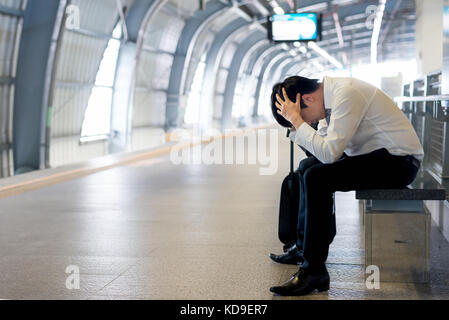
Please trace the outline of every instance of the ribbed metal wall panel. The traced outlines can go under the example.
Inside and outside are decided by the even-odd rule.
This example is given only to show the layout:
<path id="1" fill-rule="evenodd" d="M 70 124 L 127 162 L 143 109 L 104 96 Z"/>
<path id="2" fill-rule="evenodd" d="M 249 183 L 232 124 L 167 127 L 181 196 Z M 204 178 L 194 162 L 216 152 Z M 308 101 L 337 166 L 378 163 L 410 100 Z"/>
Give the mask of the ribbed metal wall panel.
<path id="1" fill-rule="evenodd" d="M 229 10 L 222 15 L 210 22 L 208 26 L 200 33 L 193 49 L 192 56 L 191 60 L 189 64 L 186 76 L 185 89 L 186 90 L 185 94 L 188 96 L 192 83 L 194 77 L 200 61 L 203 54 L 207 53 L 217 33 L 231 21 L 235 19 L 235 11 Z"/>
<path id="2" fill-rule="evenodd" d="M 56 81 L 70 82 L 93 85 L 95 80 L 99 65 L 108 41 L 107 39 L 103 39 L 95 38 L 80 34 L 75 33 L 71 31 L 66 31 L 61 38 L 61 46 L 58 55 L 58 61 L 55 76 Z"/>
<path id="3" fill-rule="evenodd" d="M 169 82 L 170 73 L 173 60 L 173 56 L 169 54 L 163 53 L 159 53 L 143 51 L 140 56 L 139 67 L 137 70 L 137 89 L 145 88 L 148 90 L 167 90 Z"/>
<path id="4" fill-rule="evenodd" d="M 228 45 L 224 48 L 223 53 L 221 57 L 220 64 L 220 68 L 217 74 L 216 81 L 215 93 L 214 102 L 214 112 L 213 110 L 214 119 L 218 119 L 221 118 L 222 112 L 223 100 L 223 95 L 225 91 L 226 87 L 226 83 L 228 74 L 228 69 L 230 68 L 234 55 L 237 50 L 240 43 L 245 40 L 249 30 L 245 28 L 240 31 L 234 34 Z"/>
<path id="5" fill-rule="evenodd" d="M 200 1 L 196 0 L 168 0 L 166 6 L 165 4 L 164 10 L 175 13 L 178 16 L 182 19 L 186 20 L 187 19 L 191 16 L 198 10 L 200 9 L 199 6 Z M 209 3 L 210 0 L 205 1 Z"/>
<path id="6" fill-rule="evenodd" d="M 118 20 L 118 12 L 115 0 L 71 0 L 71 4 L 79 7 L 80 13 L 80 25 L 81 29 L 87 30 L 92 32 L 109 35 L 112 31 Z M 122 3 L 126 3 L 123 0 Z M 129 0 L 127 3 L 131 3 Z"/>
<path id="7" fill-rule="evenodd" d="M 160 91 L 142 91 L 138 90 L 135 95 L 134 115 L 133 122 L 133 128 L 148 126 L 149 127 L 159 126 L 163 126 L 165 122 L 166 92 Z"/>
<path id="8" fill-rule="evenodd" d="M 439 121 L 432 119 L 430 139 L 429 149 L 428 150 L 429 163 L 434 172 L 441 176 L 442 171 L 443 157 L 444 130 L 444 122 Z"/>
<path id="9" fill-rule="evenodd" d="M 12 86 L 8 85 L 0 85 L 0 105 L 2 106 L 0 110 L 0 144 L 9 143 L 8 138 L 10 135 L 9 131 L 11 127 L 10 119 L 11 115 L 9 106 L 11 102 L 12 92 Z"/>
<path id="10" fill-rule="evenodd" d="M 199 8 L 199 2 L 195 0 L 182 1 L 168 0 L 158 11 L 147 24 L 143 38 L 143 49 L 140 54 L 137 64 L 136 85 L 133 102 L 133 111 L 132 150 L 139 150 L 156 146 L 165 142 L 164 130 L 156 128 L 165 124 L 165 110 L 167 98 L 167 92 L 172 64 L 180 36 L 188 18 Z"/>
<path id="11" fill-rule="evenodd" d="M 249 55 L 246 58 L 243 62 L 241 68 L 241 73 L 238 80 L 235 91 L 235 96 L 233 102 L 233 114 L 238 114 L 242 117 L 246 118 L 252 116 L 256 99 L 254 95 L 256 91 L 257 83 L 257 77 L 254 73 L 250 73 L 248 69 L 251 61 L 255 61 L 260 53 L 260 49 L 268 44 L 268 40 L 265 42 L 261 42 L 256 46 L 254 51 Z"/>
<path id="12" fill-rule="evenodd" d="M 12 110 L 14 90 L 14 81 L 16 65 L 16 59 L 18 47 L 18 43 L 21 31 L 22 18 L 3 14 L 0 14 L 0 145 L 4 147 L 0 151 L 0 177 L 6 177 L 11 175 L 13 171 L 12 152 L 5 147 L 11 144 L 12 140 Z M 17 10 L 22 10 L 22 0 L 0 0 L 0 5 Z"/>
<path id="13" fill-rule="evenodd" d="M 153 17 L 149 23 L 145 32 L 142 46 L 174 54 L 176 51 L 177 44 L 183 28 L 185 25 L 185 20 L 181 19 L 173 13 L 167 12 L 167 10 L 159 10 Z"/>
<path id="14" fill-rule="evenodd" d="M 11 110 L 10 106 L 12 102 L 13 87 L 9 85 L 0 85 L 0 129 L 1 127 L 0 136 L 0 145 L 5 145 L 11 143 L 10 139 L 11 135 L 11 130 L 12 126 L 11 121 Z M 6 150 L 0 150 L 0 169 L 1 167 L 0 177 L 5 177 L 10 175 L 12 170 L 11 166 L 12 164 L 10 160 L 12 160 L 11 157 L 10 150 L 4 149 Z"/>
<path id="15" fill-rule="evenodd" d="M 207 55 L 207 51 L 213 41 L 215 37 L 215 33 L 210 31 L 207 27 L 206 30 L 200 34 L 195 45 L 193 49 L 192 56 L 188 68 L 186 75 L 185 84 L 185 93 L 188 97 L 196 71 L 201 60 L 202 55 L 206 53 Z"/>
<path id="16" fill-rule="evenodd" d="M 12 67 L 15 42 L 16 35 L 19 18 L 0 14 L 0 77 L 11 77 L 12 73 L 13 65 Z"/>
<path id="17" fill-rule="evenodd" d="M 57 166 L 77 162 L 104 155 L 108 153 L 107 142 L 103 141 L 86 144 L 80 144 L 80 134 L 90 94 L 94 84 L 100 63 L 102 58 L 113 29 L 119 20 L 119 13 L 114 0 L 73 0 L 69 3 L 78 7 L 80 14 L 80 30 L 70 30 L 64 27 L 59 41 L 51 101 L 52 113 L 50 150 L 50 166 Z M 133 1 L 121 1 L 126 5 L 130 5 Z"/>
<path id="18" fill-rule="evenodd" d="M 81 125 L 83 121 L 87 102 L 91 92 L 91 88 L 87 87 L 59 87 L 59 86 L 54 89 L 54 98 L 53 103 L 58 108 L 54 108 L 52 114 L 52 136 L 53 138 L 70 136 L 73 135 L 80 137 L 81 129 Z"/>
<path id="19" fill-rule="evenodd" d="M 236 11 L 231 9 L 224 14 L 213 21 L 211 23 L 209 28 L 212 32 L 216 33 L 220 31 L 227 25 L 232 21 L 236 19 Z"/>

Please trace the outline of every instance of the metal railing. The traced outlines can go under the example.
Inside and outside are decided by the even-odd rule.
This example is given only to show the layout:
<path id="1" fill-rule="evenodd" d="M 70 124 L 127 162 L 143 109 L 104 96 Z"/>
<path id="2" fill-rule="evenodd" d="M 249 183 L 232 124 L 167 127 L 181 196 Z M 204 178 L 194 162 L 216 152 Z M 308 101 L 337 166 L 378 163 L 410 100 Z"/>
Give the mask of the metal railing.
<path id="1" fill-rule="evenodd" d="M 441 95 L 441 72 L 437 72 L 428 75 L 425 79 L 418 79 L 410 84 L 404 85 L 403 90 L 403 96 L 395 98 L 394 100 L 410 120 L 417 133 L 420 140 L 423 146 L 425 154 L 423 162 L 423 167 L 439 180 L 449 179 L 449 95 Z"/>

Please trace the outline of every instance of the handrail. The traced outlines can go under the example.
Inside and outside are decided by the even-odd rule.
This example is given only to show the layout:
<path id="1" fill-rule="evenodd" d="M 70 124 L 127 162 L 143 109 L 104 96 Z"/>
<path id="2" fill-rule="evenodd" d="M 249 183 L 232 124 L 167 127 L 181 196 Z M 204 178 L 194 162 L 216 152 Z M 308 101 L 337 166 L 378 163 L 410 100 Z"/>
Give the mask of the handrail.
<path id="1" fill-rule="evenodd" d="M 434 119 L 440 121 L 449 122 L 449 95 L 433 95 L 429 96 L 417 96 L 409 97 L 403 96 L 394 98 L 394 101 L 398 104 L 406 103 L 423 102 L 433 102 L 433 106 L 429 109 L 430 108 L 425 108 L 425 110 L 421 110 L 417 109 L 412 106 L 402 106 L 403 111 L 407 113 L 416 113 L 420 115 L 424 115 L 427 112 L 431 114 Z"/>
<path id="2" fill-rule="evenodd" d="M 414 102 L 443 101 L 449 101 L 449 95 L 433 95 L 431 96 L 420 96 L 408 97 L 402 96 L 394 98 L 394 101 L 397 102 Z"/>

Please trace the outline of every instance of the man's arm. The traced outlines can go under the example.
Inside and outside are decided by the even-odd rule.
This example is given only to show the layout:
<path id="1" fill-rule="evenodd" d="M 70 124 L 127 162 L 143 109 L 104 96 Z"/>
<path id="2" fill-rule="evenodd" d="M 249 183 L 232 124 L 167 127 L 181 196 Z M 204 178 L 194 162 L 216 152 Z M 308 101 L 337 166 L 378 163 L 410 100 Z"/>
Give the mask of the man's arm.
<path id="1" fill-rule="evenodd" d="M 322 126 L 321 126 L 317 124 L 313 125 L 312 126 L 313 129 L 317 130 L 318 134 L 322 136 L 326 134 L 327 129 L 327 125 L 325 126 L 324 127 L 324 122 Z M 288 137 L 290 140 L 296 144 L 295 137 L 296 139 L 296 130 L 292 129 Z M 308 157 L 315 156 L 311 153 L 306 149 L 300 145 L 298 145 L 303 151 L 306 155 Z M 321 133 L 320 131 L 321 129 Z"/>
<path id="2" fill-rule="evenodd" d="M 366 100 L 361 94 L 354 90 L 343 90 L 337 94 L 334 100 L 335 102 L 332 108 L 332 114 L 326 137 L 322 137 L 310 126 L 306 123 L 302 123 L 297 129 L 295 137 L 295 142 L 304 147 L 318 158 L 322 163 L 332 163 L 338 160 L 342 155 L 347 145 L 354 135 L 362 119 Z"/>

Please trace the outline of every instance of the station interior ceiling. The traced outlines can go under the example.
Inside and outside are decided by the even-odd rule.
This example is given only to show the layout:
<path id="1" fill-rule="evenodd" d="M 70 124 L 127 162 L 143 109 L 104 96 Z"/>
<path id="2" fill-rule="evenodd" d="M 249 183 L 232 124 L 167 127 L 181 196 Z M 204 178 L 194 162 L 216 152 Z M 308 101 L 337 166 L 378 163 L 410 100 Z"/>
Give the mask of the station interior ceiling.
<path id="1" fill-rule="evenodd" d="M 287 281 L 298 267 L 272 263 L 268 255 L 282 250 L 277 234 L 280 186 L 290 168 L 291 144 L 273 118 L 270 97 L 274 84 L 293 74 L 313 78 L 351 76 L 376 84 L 392 97 L 403 96 L 406 87 L 412 99 L 401 106 L 417 132 L 427 154 L 421 174 L 432 175 L 432 185 L 448 190 L 449 152 L 444 146 L 449 138 L 449 109 L 442 107 L 444 82 L 449 80 L 449 49 L 439 50 L 445 41 L 434 41 L 417 22 L 426 0 L 0 0 L 0 299 L 285 299 L 274 295 L 267 288 Z M 410 233 L 425 240 L 418 246 L 408 244 L 411 253 L 417 248 L 426 252 L 425 263 L 431 273 L 427 283 L 385 282 L 379 291 L 366 287 L 366 217 L 362 202 L 355 199 L 355 192 L 336 192 L 335 205 L 338 232 L 330 248 L 327 264 L 331 278 L 330 290 L 306 297 L 306 299 L 449 299 L 449 206 L 447 201 L 425 201 L 426 210 L 409 216 L 427 219 L 425 227 Z M 247 155 L 261 156 L 260 149 L 271 151 L 264 160 L 276 167 L 272 174 L 260 174 L 261 162 L 236 164 L 174 163 L 172 151 L 182 137 L 199 135 L 199 140 L 187 140 L 181 150 L 195 150 L 219 144 L 230 147 L 232 158 L 238 135 L 248 137 Z M 273 14 L 292 13 L 316 12 L 321 16 L 321 38 L 316 41 L 270 42 L 268 18 Z M 435 50 L 446 55 L 438 71 L 418 75 L 418 60 Z M 79 266 L 83 283 L 77 291 L 67 288 L 67 266 Z M 380 230 L 389 236 L 402 233 L 403 219 Z M 392 236 L 384 241 L 394 248 L 407 243 Z M 294 150 L 296 165 L 306 156 L 299 147 Z M 261 133 L 266 140 L 256 143 L 255 136 Z M 414 261 L 405 254 L 400 263 Z"/>
<path id="2" fill-rule="evenodd" d="M 7 177 L 35 170 L 72 164 L 118 152 L 136 151 L 159 146 L 167 141 L 167 134 L 174 128 L 214 128 L 222 130 L 272 121 L 269 105 L 269 97 L 273 83 L 291 74 L 318 78 L 327 73 L 347 75 L 352 66 L 370 63 L 376 11 L 384 2 L 376 0 L 253 0 L 237 1 L 215 0 L 202 1 L 196 0 L 74 0 L 68 1 L 0 0 L 0 153 L 0 176 Z M 377 62 L 415 59 L 415 0 L 390 0 L 385 2 L 377 40 Z M 267 17 L 280 10 L 284 12 L 316 12 L 322 15 L 322 39 L 314 44 L 303 43 L 271 43 L 267 36 Z"/>

